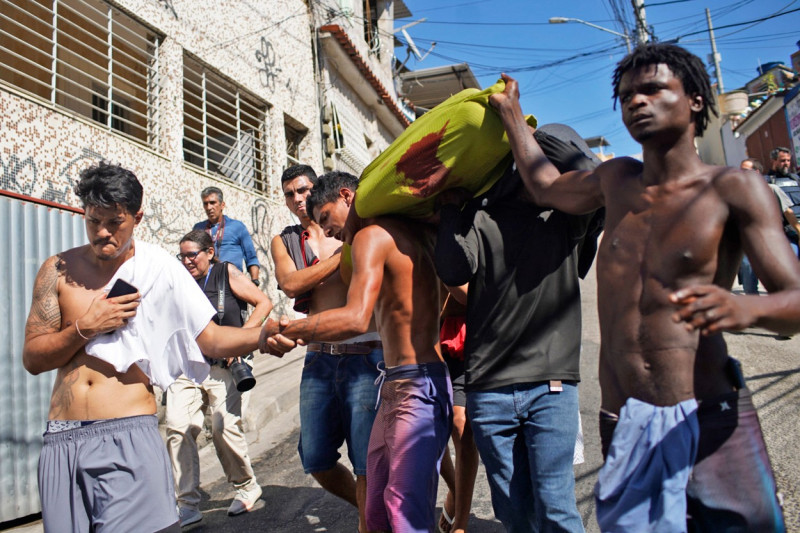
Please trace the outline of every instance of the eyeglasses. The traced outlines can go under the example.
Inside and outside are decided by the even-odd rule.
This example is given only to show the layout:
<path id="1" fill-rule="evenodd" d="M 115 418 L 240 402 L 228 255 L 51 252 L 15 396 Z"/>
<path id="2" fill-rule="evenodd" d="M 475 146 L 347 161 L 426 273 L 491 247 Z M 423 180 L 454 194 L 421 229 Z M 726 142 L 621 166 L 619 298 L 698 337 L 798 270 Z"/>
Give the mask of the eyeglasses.
<path id="1" fill-rule="evenodd" d="M 182 262 L 183 260 L 187 258 L 191 261 L 195 260 L 199 253 L 203 252 L 205 250 L 198 250 L 200 251 L 196 251 L 185 253 L 180 253 L 176 254 L 176 258 L 180 261 Z"/>

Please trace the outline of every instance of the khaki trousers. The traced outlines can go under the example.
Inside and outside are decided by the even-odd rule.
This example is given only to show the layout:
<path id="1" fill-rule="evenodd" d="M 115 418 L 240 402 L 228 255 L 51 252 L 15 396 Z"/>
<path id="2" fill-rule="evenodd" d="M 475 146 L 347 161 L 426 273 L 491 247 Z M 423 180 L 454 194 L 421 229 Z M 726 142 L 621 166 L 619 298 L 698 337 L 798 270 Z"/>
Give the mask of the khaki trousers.
<path id="1" fill-rule="evenodd" d="M 198 508 L 200 501 L 200 473 L 198 449 L 196 440 L 203 426 L 205 409 L 210 408 L 212 427 L 212 438 L 216 452 L 228 480 L 238 489 L 250 490 L 257 484 L 248 453 L 247 443 L 244 434 L 242 417 L 249 397 L 249 392 L 243 394 L 238 391 L 229 370 L 212 365 L 209 377 L 199 385 L 184 376 L 179 377 L 168 389 L 166 411 L 167 447 L 172 465 L 177 500 L 180 507 Z"/>

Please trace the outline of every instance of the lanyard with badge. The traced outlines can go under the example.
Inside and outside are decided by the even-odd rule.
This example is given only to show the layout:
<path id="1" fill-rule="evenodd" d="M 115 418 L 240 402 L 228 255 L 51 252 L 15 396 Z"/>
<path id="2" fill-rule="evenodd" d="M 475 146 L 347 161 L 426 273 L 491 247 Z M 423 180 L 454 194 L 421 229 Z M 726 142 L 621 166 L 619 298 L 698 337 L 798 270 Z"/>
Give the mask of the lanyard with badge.
<path id="1" fill-rule="evenodd" d="M 206 231 L 212 239 L 217 257 L 219 254 L 219 247 L 221 244 L 224 235 L 225 223 L 225 218 L 226 217 L 222 216 L 218 224 L 218 229 L 216 233 L 217 234 L 213 234 L 213 224 L 209 221 L 206 222 Z"/>

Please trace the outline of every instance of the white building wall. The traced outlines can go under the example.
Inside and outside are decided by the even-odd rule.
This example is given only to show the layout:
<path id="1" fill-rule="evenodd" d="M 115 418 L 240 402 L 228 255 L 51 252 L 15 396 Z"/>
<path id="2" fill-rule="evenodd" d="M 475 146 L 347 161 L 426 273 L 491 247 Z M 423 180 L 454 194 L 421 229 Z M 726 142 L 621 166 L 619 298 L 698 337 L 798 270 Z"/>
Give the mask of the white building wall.
<path id="1" fill-rule="evenodd" d="M 159 243 L 170 250 L 177 249 L 177 241 L 198 221 L 205 219 L 198 192 L 211 184 L 220 187 L 225 194 L 226 214 L 244 222 L 250 230 L 262 265 L 262 279 L 279 312 L 290 308 L 286 299 L 276 289 L 269 251 L 270 239 L 291 221 L 279 190 L 280 175 L 286 165 L 285 116 L 307 131 L 301 145 L 301 161 L 320 169 L 322 161 L 319 114 L 312 49 L 313 30 L 308 5 L 302 0 L 272 0 L 266 3 L 241 0 L 116 0 L 110 4 L 164 36 L 158 51 L 159 94 L 158 101 L 159 144 L 152 147 L 131 140 L 88 119 L 20 91 L 11 85 L 0 83 L 0 189 L 79 207 L 72 190 L 81 169 L 100 159 L 112 160 L 132 169 L 143 183 L 145 219 L 135 235 L 143 240 Z M 183 161 L 183 60 L 185 51 L 236 85 L 268 104 L 268 176 L 273 188 L 264 194 L 237 185 L 218 174 L 206 172 Z"/>
<path id="2" fill-rule="evenodd" d="M 353 58 L 329 32 L 320 31 L 320 54 L 322 61 L 320 92 L 322 106 L 336 105 L 345 146 L 327 159 L 328 163 L 324 170 L 334 169 L 347 171 L 357 175 L 405 129 L 406 124 L 395 116 L 393 108 L 398 100 L 392 70 L 394 56 L 393 21 L 393 2 L 377 1 L 379 15 L 378 26 L 381 45 L 379 50 L 371 49 L 364 37 L 364 3 L 356 0 L 340 1 L 343 7 L 332 15 L 330 11 L 312 4 L 312 13 L 318 29 L 336 25 L 344 31 L 359 58 Z M 375 88 L 375 81 L 387 91 L 394 105 L 387 105 Z M 361 60 L 375 78 L 372 82 L 366 78 L 357 64 Z"/>

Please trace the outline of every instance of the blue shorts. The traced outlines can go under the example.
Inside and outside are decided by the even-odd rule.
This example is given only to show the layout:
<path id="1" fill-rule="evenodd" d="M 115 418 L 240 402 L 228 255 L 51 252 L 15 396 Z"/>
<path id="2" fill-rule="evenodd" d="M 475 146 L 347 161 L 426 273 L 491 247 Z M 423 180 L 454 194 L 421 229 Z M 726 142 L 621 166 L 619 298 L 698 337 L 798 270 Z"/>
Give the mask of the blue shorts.
<path id="1" fill-rule="evenodd" d="M 370 434 L 376 412 L 377 386 L 375 382 L 380 373 L 378 367 L 383 360 L 383 349 L 375 349 L 365 355 L 333 355 L 320 352 L 307 352 L 300 385 L 300 420 L 301 432 L 298 450 L 304 470 L 306 474 L 328 470 L 334 467 L 341 456 L 338 451 L 343 442 L 347 442 L 349 459 L 356 475 L 366 475 L 367 452 Z"/>
<path id="2" fill-rule="evenodd" d="M 658 407 L 630 397 L 621 410 L 606 461 L 599 473 L 595 491 L 597 518 L 601 531 L 652 532 L 676 533 L 687 531 L 687 515 L 686 488 L 697 453 L 700 433 L 697 415 L 697 403 L 693 398 L 672 406 Z"/>

